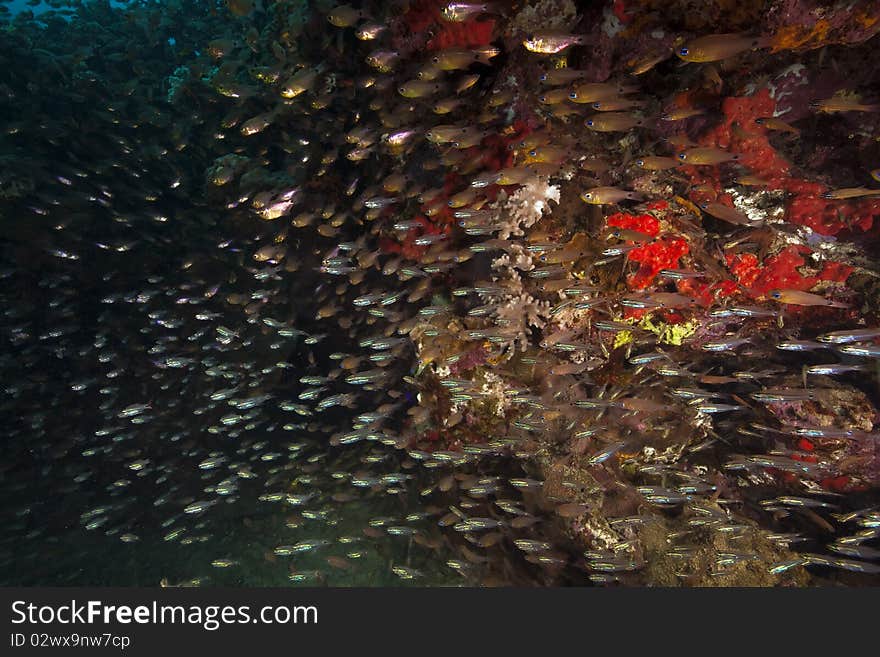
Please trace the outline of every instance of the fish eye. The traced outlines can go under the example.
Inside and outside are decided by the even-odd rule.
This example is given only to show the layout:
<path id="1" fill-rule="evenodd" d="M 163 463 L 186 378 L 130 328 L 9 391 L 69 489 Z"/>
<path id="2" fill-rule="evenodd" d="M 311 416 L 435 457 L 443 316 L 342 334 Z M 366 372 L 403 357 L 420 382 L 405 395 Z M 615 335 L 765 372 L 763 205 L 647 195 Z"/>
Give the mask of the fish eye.
<path id="1" fill-rule="evenodd" d="M 600 102 L 596 102 L 592 104 L 592 108 L 597 109 L 597 110 L 600 108 L 601 104 Z"/>
<path id="2" fill-rule="evenodd" d="M 545 73 L 544 73 L 539 76 L 539 80 L 543 82 L 547 80 L 548 79 L 548 75 Z"/>
<path id="3" fill-rule="evenodd" d="M 439 63 L 440 59 L 439 56 L 434 56 L 435 57 L 432 57 L 431 61 L 436 64 Z"/>
<path id="4" fill-rule="evenodd" d="M 679 159 L 684 160 L 686 160 L 687 156 L 687 154 L 683 152 L 678 154 Z"/>
<path id="5" fill-rule="evenodd" d="M 771 291 L 769 295 L 771 298 L 778 299 L 782 297 L 782 293 L 777 290 L 773 290 L 775 291 Z"/>
<path id="6" fill-rule="evenodd" d="M 586 121 L 586 125 L 589 127 L 593 127 L 594 123 L 595 122 L 591 119 Z"/>
<path id="7" fill-rule="evenodd" d="M 573 100 L 577 98 L 578 96 L 576 92 L 570 92 L 569 94 L 569 98 Z"/>
<path id="8" fill-rule="evenodd" d="M 702 202 L 699 207 L 704 210 L 706 210 L 708 207 L 708 202 Z"/>
<path id="9" fill-rule="evenodd" d="M 546 96 L 543 96 L 543 95 L 539 97 L 539 102 L 544 103 L 546 103 Z"/>
<path id="10" fill-rule="evenodd" d="M 763 125 L 766 119 L 762 117 L 760 117 L 755 119 L 755 123 L 759 125 Z"/>
<path id="11" fill-rule="evenodd" d="M 528 155 L 531 157 L 536 157 L 537 155 L 537 150 L 533 149 L 534 150 L 529 151 Z"/>
<path id="12" fill-rule="evenodd" d="M 403 86 L 402 86 L 398 88 L 399 93 L 403 94 L 404 92 L 405 94 L 405 90 Z"/>
<path id="13" fill-rule="evenodd" d="M 645 161 L 641 159 L 640 159 L 636 161 L 637 166 L 642 167 L 645 165 Z"/>
<path id="14" fill-rule="evenodd" d="M 585 192 L 583 195 L 584 199 L 588 199 L 592 198 L 592 193 L 590 192 Z"/>
<path id="15" fill-rule="evenodd" d="M 681 47 L 679 51 L 679 55 L 682 56 L 687 56 L 689 53 L 689 49 L 686 47 Z"/>

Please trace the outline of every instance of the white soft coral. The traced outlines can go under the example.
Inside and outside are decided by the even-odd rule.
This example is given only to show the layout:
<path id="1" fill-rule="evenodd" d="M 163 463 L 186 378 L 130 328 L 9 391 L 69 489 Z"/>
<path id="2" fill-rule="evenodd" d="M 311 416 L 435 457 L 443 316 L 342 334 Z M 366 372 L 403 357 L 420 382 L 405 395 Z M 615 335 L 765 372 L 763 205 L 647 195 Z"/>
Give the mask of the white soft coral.
<path id="1" fill-rule="evenodd" d="M 511 341 L 506 345 L 512 353 L 517 346 L 523 351 L 527 350 L 530 344 L 530 327 L 544 328 L 550 308 L 549 302 L 539 301 L 524 291 L 518 295 L 509 297 L 497 307 L 495 314 L 495 320 L 498 326 L 507 329 L 512 329 Z"/>
<path id="2" fill-rule="evenodd" d="M 502 344 L 503 350 L 511 356 L 517 347 L 524 351 L 529 348 L 531 327 L 541 328 L 545 326 L 550 310 L 550 303 L 545 301 L 539 301 L 532 296 L 524 289 L 522 279 L 517 271 L 505 265 L 508 275 L 503 284 L 510 291 L 502 295 L 482 295 L 494 305 L 492 316 L 497 326 L 510 335 L 510 339 Z"/>
<path id="3" fill-rule="evenodd" d="M 535 177 L 518 188 L 513 194 L 508 195 L 502 190 L 494 206 L 499 211 L 503 226 L 498 235 L 500 239 L 505 240 L 512 236 L 524 236 L 525 229 L 530 227 L 540 220 L 545 210 L 549 211 L 549 201 L 560 202 L 560 188 L 547 182 L 541 178 Z"/>
<path id="4" fill-rule="evenodd" d="M 497 273 L 495 279 L 506 291 L 502 294 L 482 294 L 494 307 L 492 316 L 497 326 L 511 337 L 500 346 L 510 357 L 518 347 L 524 351 L 530 346 L 531 328 L 543 328 L 549 316 L 550 302 L 537 300 L 526 291 L 520 273 L 534 269 L 535 265 L 531 254 L 521 243 L 509 242 L 505 254 L 493 260 L 492 267 Z M 541 220 L 545 211 L 550 212 L 549 201 L 560 202 L 560 189 L 541 178 L 535 177 L 520 186 L 512 195 L 502 191 L 493 207 L 498 213 L 502 228 L 497 236 L 502 240 L 525 235 L 525 230 Z"/>
<path id="5" fill-rule="evenodd" d="M 521 243 L 510 243 L 506 253 L 492 261 L 492 266 L 493 270 L 500 271 L 508 270 L 506 273 L 507 277 L 518 276 L 515 270 L 522 271 L 531 271 L 535 267 L 532 255 Z"/>

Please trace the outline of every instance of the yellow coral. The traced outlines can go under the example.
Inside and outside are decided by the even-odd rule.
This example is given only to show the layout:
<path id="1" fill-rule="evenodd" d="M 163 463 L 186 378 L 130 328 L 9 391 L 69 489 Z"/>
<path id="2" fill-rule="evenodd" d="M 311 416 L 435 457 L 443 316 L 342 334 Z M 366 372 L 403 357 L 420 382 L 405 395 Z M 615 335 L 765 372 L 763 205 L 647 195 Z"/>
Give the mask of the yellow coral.
<path id="1" fill-rule="evenodd" d="M 700 325 L 699 319 L 693 319 L 687 322 L 671 324 L 657 319 L 650 313 L 638 320 L 631 318 L 623 319 L 623 321 L 635 324 L 640 328 L 656 335 L 660 344 L 681 346 L 685 340 L 693 335 Z M 615 336 L 612 348 L 616 349 L 633 341 L 635 334 L 631 331 L 620 331 Z"/>
<path id="2" fill-rule="evenodd" d="M 613 349 L 616 349 L 629 343 L 633 341 L 633 331 L 619 331 L 615 336 L 613 344 Z"/>
<path id="3" fill-rule="evenodd" d="M 656 321 L 652 315 L 646 315 L 639 323 L 640 327 L 657 335 L 659 343 L 677 346 L 681 346 L 685 340 L 693 335 L 699 327 L 699 321 L 695 319 L 688 322 L 672 324 L 660 321 Z"/>
<path id="4" fill-rule="evenodd" d="M 689 322 L 678 324 L 667 324 L 660 338 L 661 343 L 678 346 L 682 345 L 686 339 L 694 335 L 700 324 L 699 320 L 694 319 Z"/>

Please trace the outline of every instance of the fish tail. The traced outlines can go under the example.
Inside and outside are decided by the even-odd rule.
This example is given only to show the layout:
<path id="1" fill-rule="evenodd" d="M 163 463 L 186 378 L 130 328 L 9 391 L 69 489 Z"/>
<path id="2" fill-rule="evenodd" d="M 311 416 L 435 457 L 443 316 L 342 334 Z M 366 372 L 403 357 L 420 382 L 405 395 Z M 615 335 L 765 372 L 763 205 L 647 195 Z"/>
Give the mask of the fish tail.
<path id="1" fill-rule="evenodd" d="M 475 61 L 485 65 L 490 65 L 491 61 L 490 60 L 500 54 L 500 49 L 493 46 L 486 46 L 475 50 Z"/>
<path id="2" fill-rule="evenodd" d="M 776 42 L 776 35 L 766 35 L 755 38 L 753 47 L 757 49 L 771 48 Z"/>

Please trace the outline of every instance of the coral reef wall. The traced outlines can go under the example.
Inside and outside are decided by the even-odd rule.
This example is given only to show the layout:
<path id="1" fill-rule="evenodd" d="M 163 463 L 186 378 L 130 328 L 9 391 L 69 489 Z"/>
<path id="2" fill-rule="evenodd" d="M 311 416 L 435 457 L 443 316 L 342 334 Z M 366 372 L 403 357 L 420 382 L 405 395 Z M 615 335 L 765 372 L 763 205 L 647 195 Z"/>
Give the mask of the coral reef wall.
<path id="1" fill-rule="evenodd" d="M 801 585 L 811 582 L 877 583 L 878 414 L 880 189 L 880 72 L 872 66 L 880 23 L 877 2 L 544 0 L 476 4 L 434 1 L 333 3 L 230 1 L 210 10 L 199 27 L 183 22 L 184 2 L 175 22 L 153 11 L 132 19 L 165 55 L 166 69 L 124 81 L 138 66 L 120 42 L 102 54 L 84 35 L 77 47 L 34 43 L 40 30 L 20 13 L 2 28 L 43 67 L 45 93 L 74 104 L 76 94 L 101 99 L 98 119 L 73 121 L 97 135 L 123 113 L 133 134 L 159 132 L 175 137 L 153 151 L 133 136 L 107 148 L 135 149 L 143 168 L 179 170 L 209 229 L 231 217 L 242 259 L 272 269 L 261 276 L 309 283 L 295 296 L 229 288 L 222 311 L 269 334 L 294 330 L 278 314 L 301 315 L 315 347 L 308 384 L 291 386 L 287 409 L 305 418 L 333 456 L 371 448 L 385 454 L 331 483 L 349 492 L 414 496 L 433 526 L 414 539 L 431 549 L 453 551 L 449 566 L 475 582 L 530 584 Z M 21 119 L 6 131 L 0 162 L 0 195 L 29 213 L 50 205 L 56 170 L 28 154 Z M 19 99 L 28 87 L 19 77 L 1 88 Z M 98 25 L 89 38 L 113 42 Z"/>

